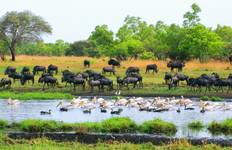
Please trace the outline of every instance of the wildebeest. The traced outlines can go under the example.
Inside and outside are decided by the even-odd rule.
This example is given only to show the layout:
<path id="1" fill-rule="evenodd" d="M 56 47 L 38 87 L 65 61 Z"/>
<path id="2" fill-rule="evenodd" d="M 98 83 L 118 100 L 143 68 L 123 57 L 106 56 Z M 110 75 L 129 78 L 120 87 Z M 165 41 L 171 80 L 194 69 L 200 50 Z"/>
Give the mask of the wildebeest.
<path id="1" fill-rule="evenodd" d="M 140 71 L 138 67 L 128 67 L 126 71 L 126 75 L 128 75 L 132 73 L 135 73 L 139 74 L 139 70 Z"/>
<path id="2" fill-rule="evenodd" d="M 4 74 L 7 75 L 12 74 L 10 73 L 15 73 L 16 72 L 16 68 L 11 66 L 8 66 L 5 71 Z"/>
<path id="3" fill-rule="evenodd" d="M 129 90 L 129 84 L 132 84 L 133 86 L 133 88 L 135 88 L 139 81 L 138 82 L 138 78 L 134 77 L 126 77 L 123 79 L 123 83 Z"/>
<path id="4" fill-rule="evenodd" d="M 89 69 L 90 65 L 90 61 L 85 59 L 84 62 L 84 67 L 88 67 Z"/>
<path id="5" fill-rule="evenodd" d="M 102 72 L 102 74 L 108 73 L 108 71 L 111 75 L 113 72 L 113 75 L 115 75 L 115 71 L 116 73 L 114 66 L 105 66 L 107 67 L 103 67 Z"/>
<path id="6" fill-rule="evenodd" d="M 0 81 L 0 87 L 6 88 L 10 88 L 12 83 L 11 84 L 11 80 L 6 78 L 2 78 Z"/>
<path id="7" fill-rule="evenodd" d="M 116 60 L 111 58 L 108 62 L 108 65 L 116 66 L 120 67 L 121 66 L 120 62 Z"/>
<path id="8" fill-rule="evenodd" d="M 172 77 L 173 77 L 171 73 L 165 72 L 164 81 L 165 79 L 165 84 L 167 84 L 170 80 L 171 82 Z"/>
<path id="9" fill-rule="evenodd" d="M 138 79 L 139 87 L 143 88 L 143 78 L 140 74 L 136 73 L 131 73 L 133 74 L 130 74 L 126 77 L 134 77 Z"/>
<path id="10" fill-rule="evenodd" d="M 45 89 L 45 85 L 54 87 L 56 87 L 54 86 L 58 84 L 58 80 L 54 77 L 50 76 L 41 76 L 38 81 L 39 83 L 43 83 L 43 91 Z"/>
<path id="11" fill-rule="evenodd" d="M 92 93 L 92 90 L 93 92 L 94 87 L 98 87 L 98 88 L 100 92 L 101 86 L 101 84 L 99 80 L 94 80 L 90 79 L 88 82 Z"/>
<path id="12" fill-rule="evenodd" d="M 232 63 L 232 54 L 230 57 L 229 55 L 229 61 L 231 65 Z"/>
<path id="13" fill-rule="evenodd" d="M 13 82 L 15 82 L 15 80 L 21 80 L 22 76 L 23 75 L 16 72 L 14 73 L 10 73 L 8 76 L 8 77 L 13 79 Z"/>
<path id="14" fill-rule="evenodd" d="M 32 74 L 23 74 L 21 80 L 21 85 L 23 85 L 27 82 L 25 81 L 32 81 L 32 86 L 34 83 L 34 75 Z"/>
<path id="15" fill-rule="evenodd" d="M 186 75 L 178 73 L 177 73 L 173 76 L 175 77 L 179 80 L 177 81 L 178 83 L 177 84 L 179 85 L 179 81 L 186 81 L 186 84 L 189 77 Z"/>
<path id="16" fill-rule="evenodd" d="M 103 78 L 103 75 L 92 70 L 86 70 L 85 73 L 87 73 L 89 75 L 89 79 L 97 80 Z"/>
<path id="17" fill-rule="evenodd" d="M 148 64 L 146 67 L 146 72 L 144 73 L 149 73 L 150 69 L 151 71 L 152 69 L 153 73 L 155 72 L 158 73 L 158 68 L 156 64 Z"/>
<path id="18" fill-rule="evenodd" d="M 30 68 L 25 66 L 24 66 L 21 71 L 21 74 L 29 74 L 30 72 Z"/>
<path id="19" fill-rule="evenodd" d="M 101 78 L 103 79 L 99 79 L 101 87 L 101 88 L 104 92 L 104 86 L 107 86 L 108 88 L 108 90 L 112 90 L 113 88 L 113 81 L 107 78 Z"/>
<path id="20" fill-rule="evenodd" d="M 167 63 L 167 67 L 172 69 L 170 70 L 172 71 L 176 68 L 179 70 L 177 71 L 182 71 L 183 67 L 185 67 L 185 63 L 181 61 L 176 60 L 174 61 L 170 61 Z"/>
<path id="21" fill-rule="evenodd" d="M 36 65 L 35 67 L 34 65 L 33 72 L 34 75 L 38 73 L 39 72 L 45 73 L 46 71 L 46 67 L 44 66 L 40 66 Z"/>
<path id="22" fill-rule="evenodd" d="M 47 72 L 50 73 L 54 71 L 55 71 L 56 75 L 58 72 L 58 67 L 54 65 L 50 64 L 48 67 Z"/>
<path id="23" fill-rule="evenodd" d="M 70 80 L 73 85 L 74 89 L 75 90 L 76 90 L 76 86 L 81 85 L 84 91 L 85 87 L 85 79 L 81 78 L 83 77 L 76 77 L 78 76 L 71 78 Z"/>

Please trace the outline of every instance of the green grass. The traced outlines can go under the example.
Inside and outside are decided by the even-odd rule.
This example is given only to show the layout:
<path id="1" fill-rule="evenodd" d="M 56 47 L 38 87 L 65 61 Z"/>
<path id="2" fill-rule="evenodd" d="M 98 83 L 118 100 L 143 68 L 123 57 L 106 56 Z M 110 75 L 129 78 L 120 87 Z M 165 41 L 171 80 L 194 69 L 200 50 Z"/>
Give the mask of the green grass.
<path id="1" fill-rule="evenodd" d="M 126 117 L 115 117 L 108 119 L 104 120 L 101 122 L 96 122 L 76 123 L 64 123 L 51 120 L 45 120 L 31 119 L 25 120 L 19 123 L 18 124 L 18 128 L 23 131 L 30 132 L 45 132 L 64 131 L 75 131 L 79 133 L 88 132 L 99 132 L 116 133 L 120 133 L 135 132 L 137 126 L 134 121 Z"/>
<path id="2" fill-rule="evenodd" d="M 200 129 L 204 128 L 204 124 L 200 121 L 194 121 L 188 124 L 188 128 L 192 129 L 193 130 L 202 130 Z"/>
<path id="3" fill-rule="evenodd" d="M 211 122 L 208 126 L 208 130 L 213 134 L 219 134 L 232 135 L 232 119 L 227 119 L 221 122 L 214 122 L 216 121 Z"/>
<path id="4" fill-rule="evenodd" d="M 116 76 L 113 75 L 106 74 L 106 76 L 114 81 L 114 87 L 116 90 L 116 77 L 117 76 L 125 77 L 126 68 L 130 66 L 136 66 L 140 68 L 140 72 L 143 77 L 144 87 L 143 89 L 133 89 L 127 90 L 127 88 L 122 89 L 122 95 L 145 96 L 181 96 L 179 95 L 188 96 L 210 96 L 231 97 L 231 90 L 229 93 L 225 92 L 217 92 L 213 90 L 209 92 L 205 93 L 204 87 L 201 92 L 199 91 L 192 91 L 186 87 L 186 83 L 182 82 L 180 87 L 176 89 L 168 90 L 168 87 L 164 83 L 164 76 L 165 72 L 170 72 L 170 68 L 167 68 L 167 61 L 147 60 L 137 60 L 133 60 L 123 61 L 121 67 L 116 69 Z M 59 73 L 55 76 L 59 82 L 59 86 L 55 88 L 51 88 L 45 87 L 45 91 L 49 93 L 67 93 L 83 95 L 112 95 L 116 92 L 110 92 L 106 90 L 100 94 L 96 88 L 92 94 L 89 88 L 87 85 L 85 91 L 78 87 L 75 92 L 72 87 L 65 87 L 64 83 L 61 83 L 62 70 L 68 69 L 74 72 L 82 72 L 87 69 L 83 67 L 83 60 L 86 59 L 92 61 L 90 69 L 91 69 L 97 72 L 101 72 L 103 67 L 107 66 L 108 58 L 103 58 L 71 57 L 57 57 L 35 56 L 22 56 L 18 55 L 16 62 L 8 61 L 2 62 L 0 65 L 0 77 L 6 77 L 3 73 L 7 65 L 16 67 L 18 72 L 22 69 L 23 66 L 27 66 L 31 69 L 36 65 L 42 65 L 47 66 L 50 64 L 58 65 L 59 69 Z M 186 66 L 182 72 L 182 73 L 187 75 L 191 77 L 197 77 L 204 73 L 209 74 L 213 72 L 219 73 L 221 78 L 227 78 L 232 69 L 230 64 L 226 62 L 217 61 L 213 60 L 209 62 L 202 64 L 195 60 L 193 60 L 186 63 Z M 17 81 L 12 84 L 12 88 L 9 90 L 17 93 L 34 92 L 43 93 L 42 89 L 42 85 L 37 83 L 38 79 L 40 75 L 36 75 L 35 78 L 36 83 L 32 86 L 31 84 L 27 84 L 23 86 Z M 159 70 L 158 74 L 145 74 L 146 64 L 157 63 Z M 8 89 L 5 90 L 9 91 Z"/>
<path id="5" fill-rule="evenodd" d="M 9 125 L 8 121 L 4 120 L 0 120 L 0 129 L 4 129 Z"/>
<path id="6" fill-rule="evenodd" d="M 101 123 L 102 129 L 101 131 L 103 132 L 120 133 L 135 132 L 137 127 L 137 126 L 134 121 L 126 117 L 112 117 L 114 118 L 107 119 L 102 121 Z"/>
<path id="7" fill-rule="evenodd" d="M 160 119 L 153 119 L 155 120 L 146 121 L 139 127 L 141 132 L 153 134 L 153 133 L 158 134 L 174 135 L 177 131 L 177 130 L 176 126 L 172 123 L 164 121 Z"/>
<path id="8" fill-rule="evenodd" d="M 201 100 L 206 101 L 223 101 L 224 99 L 220 97 L 216 96 L 204 96 L 200 97 Z"/>
<path id="9" fill-rule="evenodd" d="M 32 100 L 37 99 L 41 100 L 52 99 L 72 99 L 74 96 L 73 95 L 69 93 L 53 92 L 17 92 L 5 91 L 1 91 L 0 94 L 0 98 L 3 99 L 7 99 L 9 98 L 23 100 Z"/>
<path id="10" fill-rule="evenodd" d="M 185 140 L 172 142 L 173 143 L 158 145 L 154 145 L 151 143 L 132 144 L 132 143 L 114 141 L 104 142 L 99 142 L 95 144 L 87 144 L 76 142 L 58 142 L 50 140 L 46 138 L 40 138 L 27 140 L 23 139 L 16 139 L 18 140 L 11 139 L 5 135 L 0 135 L 0 149 L 3 150 L 203 150 L 201 149 L 210 150 L 228 150 L 232 148 L 228 147 L 222 147 L 212 144 L 206 144 L 199 146 L 194 146 L 189 143 Z"/>

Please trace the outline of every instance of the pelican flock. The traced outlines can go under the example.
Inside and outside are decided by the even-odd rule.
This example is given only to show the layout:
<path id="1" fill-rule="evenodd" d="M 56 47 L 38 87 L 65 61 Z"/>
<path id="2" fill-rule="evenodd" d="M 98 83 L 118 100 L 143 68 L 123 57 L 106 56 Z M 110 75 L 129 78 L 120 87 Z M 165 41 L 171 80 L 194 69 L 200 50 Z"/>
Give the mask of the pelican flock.
<path id="1" fill-rule="evenodd" d="M 179 113 L 183 111 L 199 109 L 201 113 L 203 113 L 207 111 L 220 110 L 226 111 L 227 110 L 232 110 L 232 105 L 227 104 L 223 103 L 207 102 L 204 101 L 194 102 L 190 99 L 189 98 L 185 98 L 182 96 L 179 98 L 174 97 L 170 98 L 155 97 L 152 99 L 145 99 L 141 97 L 133 97 L 127 98 L 119 97 L 121 91 L 117 91 L 115 94 L 117 95 L 116 99 L 112 100 L 107 100 L 103 98 L 99 98 L 95 96 L 90 98 L 84 98 L 80 97 L 74 98 L 71 101 L 71 102 L 66 105 L 63 104 L 63 101 L 60 101 L 57 107 L 59 107 L 62 112 L 62 110 L 69 111 L 67 110 L 78 108 L 83 110 L 83 113 L 91 113 L 92 110 L 98 108 L 100 112 L 104 113 L 108 112 L 112 114 L 118 114 L 118 115 L 123 111 L 123 107 L 133 108 L 137 108 L 139 111 L 158 112 L 162 112 L 172 110 L 174 110 Z"/>

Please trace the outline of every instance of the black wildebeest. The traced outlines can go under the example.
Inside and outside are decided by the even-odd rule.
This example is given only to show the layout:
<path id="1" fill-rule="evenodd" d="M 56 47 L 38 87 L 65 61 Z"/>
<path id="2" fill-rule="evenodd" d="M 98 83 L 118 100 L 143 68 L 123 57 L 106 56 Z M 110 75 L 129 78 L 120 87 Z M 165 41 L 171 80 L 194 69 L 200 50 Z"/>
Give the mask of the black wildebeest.
<path id="1" fill-rule="evenodd" d="M 8 66 L 5 71 L 4 74 L 7 75 L 12 74 L 10 73 L 15 73 L 16 72 L 16 68 L 11 66 Z"/>
<path id="2" fill-rule="evenodd" d="M 90 85 L 91 93 L 93 91 L 94 87 L 98 87 L 98 88 L 100 92 L 101 86 L 101 84 L 99 80 L 93 80 L 91 79 L 87 82 L 89 82 L 89 87 Z"/>
<path id="3" fill-rule="evenodd" d="M 156 64 L 148 64 L 146 67 L 146 72 L 144 73 L 149 73 L 150 69 L 151 71 L 152 69 L 153 73 L 155 72 L 158 73 L 158 68 Z"/>
<path id="4" fill-rule="evenodd" d="M 0 81 L 0 87 L 6 88 L 10 88 L 12 83 L 11 84 L 11 80 L 6 78 L 2 78 Z"/>
<path id="5" fill-rule="evenodd" d="M 33 72 L 34 75 L 38 73 L 39 72 L 46 73 L 46 67 L 44 66 L 40 66 L 36 65 L 35 67 L 34 65 Z"/>
<path id="6" fill-rule="evenodd" d="M 229 61 L 231 65 L 232 63 L 232 54 L 230 57 L 229 55 Z"/>
<path id="7" fill-rule="evenodd" d="M 21 71 L 21 74 L 29 74 L 30 72 L 30 68 L 25 66 L 24 66 Z"/>
<path id="8" fill-rule="evenodd" d="M 45 89 L 45 85 L 48 85 L 46 86 L 50 87 L 48 86 L 55 87 L 55 85 L 58 85 L 58 80 L 55 78 L 51 76 L 45 75 L 47 76 L 41 76 L 38 81 L 39 83 L 43 83 L 43 91 Z"/>
<path id="9" fill-rule="evenodd" d="M 120 67 L 121 66 L 120 62 L 116 60 L 111 58 L 108 62 L 108 66 L 109 65 Z"/>
<path id="10" fill-rule="evenodd" d="M 31 79 L 32 83 L 33 86 L 34 82 L 34 75 L 32 74 L 26 74 L 22 75 L 21 81 L 21 85 L 23 85 L 27 82 L 25 81 L 30 81 Z"/>
<path id="11" fill-rule="evenodd" d="M 165 79 L 165 84 L 168 84 L 169 80 L 170 82 L 172 78 L 173 77 L 171 73 L 165 72 L 164 81 Z"/>
<path id="12" fill-rule="evenodd" d="M 177 81 L 178 83 L 177 84 L 179 85 L 179 82 L 182 81 L 186 81 L 186 84 L 189 77 L 186 75 L 179 73 L 177 73 L 173 76 L 175 77 L 179 80 Z"/>
<path id="13" fill-rule="evenodd" d="M 132 73 L 127 76 L 128 77 L 134 77 L 138 79 L 139 87 L 142 88 L 143 88 L 143 78 L 140 74 L 136 73 Z"/>
<path id="14" fill-rule="evenodd" d="M 15 80 L 21 80 L 22 76 L 23 75 L 16 72 L 14 73 L 12 73 L 8 75 L 8 77 L 13 79 L 13 82 L 15 82 Z"/>
<path id="15" fill-rule="evenodd" d="M 90 65 L 90 61 L 85 59 L 84 62 L 84 67 L 88 67 L 89 69 Z"/>
<path id="16" fill-rule="evenodd" d="M 115 71 L 116 73 L 114 66 L 105 66 L 107 67 L 103 67 L 102 72 L 102 74 L 108 73 L 108 71 L 111 75 L 113 72 L 113 75 L 115 75 Z"/>
<path id="17" fill-rule="evenodd" d="M 123 80 L 123 85 L 125 85 L 129 90 L 129 84 L 132 84 L 133 86 L 133 88 L 135 88 L 139 81 L 138 82 L 138 78 L 134 77 L 125 77 Z"/>
<path id="18" fill-rule="evenodd" d="M 140 71 L 138 67 L 128 67 L 126 71 L 126 75 L 128 76 L 130 74 L 135 73 L 139 74 L 139 70 Z"/>
<path id="19" fill-rule="evenodd" d="M 113 88 L 113 81 L 107 78 L 101 78 L 103 79 L 99 79 L 101 87 L 101 88 L 104 92 L 104 86 L 107 86 L 108 88 L 108 90 L 112 90 Z"/>
<path id="20" fill-rule="evenodd" d="M 58 67 L 54 65 L 50 64 L 48 67 L 47 72 L 50 73 L 54 71 L 55 71 L 56 75 L 58 72 Z"/>
<path id="21" fill-rule="evenodd" d="M 170 70 L 172 71 L 176 68 L 179 70 L 177 71 L 182 71 L 183 67 L 185 67 L 185 63 L 181 61 L 176 60 L 174 61 L 170 61 L 167 63 L 167 67 L 172 69 Z"/>

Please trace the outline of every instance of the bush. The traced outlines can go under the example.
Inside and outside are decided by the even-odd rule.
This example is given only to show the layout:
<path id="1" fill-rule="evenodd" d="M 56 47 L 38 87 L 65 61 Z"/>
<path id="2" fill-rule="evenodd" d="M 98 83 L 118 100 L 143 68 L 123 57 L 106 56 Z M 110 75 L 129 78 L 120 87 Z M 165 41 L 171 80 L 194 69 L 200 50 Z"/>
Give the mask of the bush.
<path id="1" fill-rule="evenodd" d="M 154 59 L 154 53 L 148 51 L 144 51 L 140 56 L 140 58 L 145 60 L 148 59 Z"/>
<path id="2" fill-rule="evenodd" d="M 19 128 L 24 131 L 31 132 L 51 132 L 58 131 L 58 129 L 60 129 L 59 123 L 55 121 L 51 120 L 41 120 L 31 119 L 30 119 L 22 121 L 19 125 Z"/>
<path id="3" fill-rule="evenodd" d="M 0 120 L 0 129 L 3 129 L 7 127 L 8 125 L 8 121 L 4 120 Z"/>
<path id="4" fill-rule="evenodd" d="M 223 101 L 223 98 L 215 96 L 210 97 L 206 96 L 202 96 L 200 99 L 204 101 Z"/>
<path id="5" fill-rule="evenodd" d="M 135 132 L 136 128 L 136 125 L 134 121 L 126 117 L 112 117 L 114 118 L 107 119 L 101 122 L 101 131 L 104 132 L 120 133 Z"/>
<path id="6" fill-rule="evenodd" d="M 189 128 L 193 130 L 199 130 L 203 128 L 204 126 L 202 122 L 200 121 L 194 121 L 188 124 L 188 128 Z"/>
<path id="7" fill-rule="evenodd" d="M 231 136 L 232 132 L 232 119 L 227 119 L 222 122 L 217 122 L 213 121 L 213 122 L 209 124 L 208 129 L 211 133 L 216 134 L 223 134 L 227 135 L 230 134 Z"/>
<path id="8" fill-rule="evenodd" d="M 176 126 L 172 123 L 167 122 L 160 119 L 153 119 L 155 120 L 145 121 L 140 127 L 140 131 L 146 133 L 152 133 L 159 134 L 172 135 L 176 133 L 177 131 L 177 130 Z"/>

